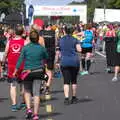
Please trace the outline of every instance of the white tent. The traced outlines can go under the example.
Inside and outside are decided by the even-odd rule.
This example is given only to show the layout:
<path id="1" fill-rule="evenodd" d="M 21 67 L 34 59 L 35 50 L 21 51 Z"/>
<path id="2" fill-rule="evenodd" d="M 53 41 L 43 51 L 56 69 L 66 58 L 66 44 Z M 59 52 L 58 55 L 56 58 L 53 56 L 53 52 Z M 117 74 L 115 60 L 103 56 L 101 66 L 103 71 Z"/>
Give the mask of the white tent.
<path id="1" fill-rule="evenodd" d="M 95 10 L 94 17 L 93 21 L 98 23 L 99 22 L 105 21 L 112 22 L 120 22 L 120 8 L 119 10 L 117 9 L 107 9 L 103 10 L 105 9 L 100 9 L 96 8 Z"/>

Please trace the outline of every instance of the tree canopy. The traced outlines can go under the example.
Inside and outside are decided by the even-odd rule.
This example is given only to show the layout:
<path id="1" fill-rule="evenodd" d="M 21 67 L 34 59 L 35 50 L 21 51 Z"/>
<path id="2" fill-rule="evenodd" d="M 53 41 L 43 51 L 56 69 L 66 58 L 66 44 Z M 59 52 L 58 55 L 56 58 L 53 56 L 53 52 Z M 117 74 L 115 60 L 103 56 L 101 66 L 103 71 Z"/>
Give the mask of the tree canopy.
<path id="1" fill-rule="evenodd" d="M 3 12 L 7 14 L 8 14 L 12 11 L 21 11 L 22 7 L 23 3 L 24 5 L 24 0 L 0 0 L 0 13 Z"/>

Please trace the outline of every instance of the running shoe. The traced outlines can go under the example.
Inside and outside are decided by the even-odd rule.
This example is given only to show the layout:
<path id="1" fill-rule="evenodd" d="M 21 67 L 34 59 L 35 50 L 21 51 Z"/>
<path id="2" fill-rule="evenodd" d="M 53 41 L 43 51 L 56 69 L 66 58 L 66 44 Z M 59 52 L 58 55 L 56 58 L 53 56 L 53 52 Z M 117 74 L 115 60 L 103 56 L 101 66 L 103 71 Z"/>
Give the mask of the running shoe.
<path id="1" fill-rule="evenodd" d="M 39 120 L 39 116 L 37 115 L 33 115 L 33 119 L 31 120 Z"/>
<path id="2" fill-rule="evenodd" d="M 105 72 L 106 71 L 108 73 L 112 73 L 112 70 L 110 68 L 106 68 Z"/>
<path id="3" fill-rule="evenodd" d="M 112 82 L 117 82 L 118 80 L 118 78 L 117 77 L 113 77 L 112 80 Z"/>
<path id="4" fill-rule="evenodd" d="M 21 109 L 19 107 L 16 103 L 16 105 L 12 105 L 11 108 L 12 111 L 15 112 Z"/>
<path id="5" fill-rule="evenodd" d="M 47 86 L 45 92 L 46 95 L 50 94 L 50 90 L 49 86 Z"/>
<path id="6" fill-rule="evenodd" d="M 27 109 L 25 117 L 27 119 L 31 119 L 32 117 L 32 110 L 31 109 Z"/>
<path id="7" fill-rule="evenodd" d="M 69 105 L 70 103 L 70 102 L 69 98 L 65 98 L 64 103 L 64 105 Z"/>
<path id="8" fill-rule="evenodd" d="M 80 100 L 76 97 L 72 97 L 71 102 L 71 104 L 77 104 L 79 101 Z"/>
<path id="9" fill-rule="evenodd" d="M 83 72 L 80 72 L 80 75 L 84 76 L 82 75 L 88 75 L 89 74 L 88 71 L 81 71 Z"/>
<path id="10" fill-rule="evenodd" d="M 26 104 L 25 103 L 21 103 L 19 107 L 21 108 L 19 109 L 24 109 L 22 110 L 26 109 Z"/>

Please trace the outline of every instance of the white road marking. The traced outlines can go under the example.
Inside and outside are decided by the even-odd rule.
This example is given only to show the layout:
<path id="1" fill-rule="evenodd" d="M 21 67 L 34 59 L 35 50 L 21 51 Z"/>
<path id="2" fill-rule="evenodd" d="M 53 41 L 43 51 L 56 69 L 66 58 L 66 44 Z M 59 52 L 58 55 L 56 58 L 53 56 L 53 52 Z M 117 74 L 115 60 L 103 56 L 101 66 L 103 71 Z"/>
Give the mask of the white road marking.
<path id="1" fill-rule="evenodd" d="M 103 54 L 97 51 L 94 52 L 101 56 L 105 58 L 106 58 L 106 55 Z"/>

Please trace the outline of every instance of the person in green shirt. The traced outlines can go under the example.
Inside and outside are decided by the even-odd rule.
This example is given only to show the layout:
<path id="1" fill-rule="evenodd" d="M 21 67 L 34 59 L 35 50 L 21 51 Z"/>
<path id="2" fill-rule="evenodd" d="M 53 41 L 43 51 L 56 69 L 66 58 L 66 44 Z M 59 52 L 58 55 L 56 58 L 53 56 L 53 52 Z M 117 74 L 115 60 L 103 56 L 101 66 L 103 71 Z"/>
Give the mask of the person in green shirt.
<path id="1" fill-rule="evenodd" d="M 14 77 L 16 73 L 20 66 L 23 61 L 24 61 L 24 70 L 31 70 L 38 69 L 42 67 L 43 67 L 43 60 L 48 58 L 48 55 L 46 50 L 45 47 L 42 46 L 38 43 L 39 39 L 39 35 L 37 31 L 34 31 L 30 32 L 30 37 L 29 35 L 30 41 L 31 42 L 27 45 L 23 47 L 21 54 L 18 60 L 14 74 Z M 33 120 L 37 120 L 39 119 L 38 115 L 39 111 L 40 97 L 40 88 L 41 80 L 39 79 L 34 78 L 31 80 L 28 76 L 28 80 L 27 78 L 23 81 L 25 92 L 25 101 L 27 106 L 26 117 L 27 118 L 29 119 L 30 118 L 33 116 Z M 32 114 L 31 105 L 31 90 L 33 94 L 34 103 L 34 107 L 33 112 Z"/>

